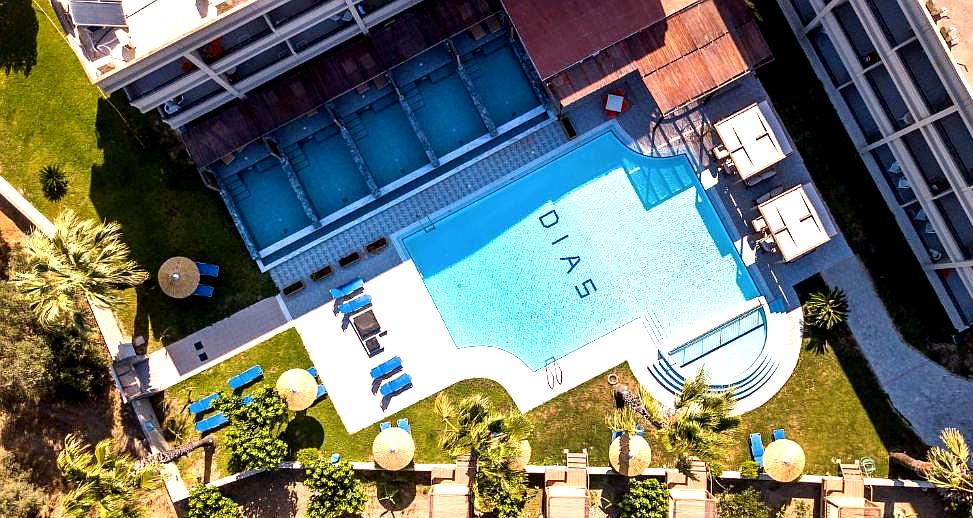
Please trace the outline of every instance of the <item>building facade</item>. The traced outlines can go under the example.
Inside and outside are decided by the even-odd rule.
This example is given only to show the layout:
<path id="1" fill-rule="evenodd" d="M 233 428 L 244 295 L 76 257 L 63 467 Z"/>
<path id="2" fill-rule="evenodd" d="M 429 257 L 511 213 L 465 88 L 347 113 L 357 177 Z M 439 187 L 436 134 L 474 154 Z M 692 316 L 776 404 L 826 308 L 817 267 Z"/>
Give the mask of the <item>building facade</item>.
<path id="1" fill-rule="evenodd" d="M 170 126 L 177 128 L 235 99 L 245 98 L 247 92 L 333 47 L 382 23 L 420 0 L 202 0 L 194 3 L 183 0 L 122 0 L 125 27 L 76 26 L 69 2 L 52 1 L 68 40 L 91 81 L 107 93 L 124 90 L 132 105 L 144 112 L 156 109 Z"/>
<path id="2" fill-rule="evenodd" d="M 933 0 L 923 4 L 916 0 L 777 0 L 873 178 L 955 327 L 962 329 L 973 323 L 973 137 L 973 103 L 968 72 L 963 64 L 968 50 L 953 40 L 968 17 L 973 21 L 973 14 L 954 12 Z"/>

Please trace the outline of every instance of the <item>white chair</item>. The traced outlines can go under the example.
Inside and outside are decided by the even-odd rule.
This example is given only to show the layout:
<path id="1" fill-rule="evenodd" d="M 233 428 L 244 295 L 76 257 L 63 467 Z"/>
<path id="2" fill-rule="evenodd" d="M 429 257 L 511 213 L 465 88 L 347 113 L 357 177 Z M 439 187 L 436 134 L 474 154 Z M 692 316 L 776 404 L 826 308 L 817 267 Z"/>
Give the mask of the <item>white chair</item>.
<path id="1" fill-rule="evenodd" d="M 950 12 L 948 7 L 939 5 L 935 0 L 927 0 L 925 4 L 926 9 L 934 19 L 939 19 L 943 18 L 948 17 Z"/>
<path id="2" fill-rule="evenodd" d="M 940 31 L 941 35 L 946 43 L 951 47 L 958 45 L 960 41 L 959 34 L 959 30 L 956 26 L 951 25 L 940 27 Z"/>

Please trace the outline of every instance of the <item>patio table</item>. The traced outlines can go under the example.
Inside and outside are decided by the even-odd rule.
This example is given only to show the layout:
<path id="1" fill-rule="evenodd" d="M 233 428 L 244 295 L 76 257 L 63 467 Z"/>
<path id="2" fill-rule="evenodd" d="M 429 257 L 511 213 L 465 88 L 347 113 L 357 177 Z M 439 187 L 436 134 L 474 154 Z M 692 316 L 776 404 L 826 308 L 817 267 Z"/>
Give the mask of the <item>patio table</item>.
<path id="1" fill-rule="evenodd" d="M 187 298 L 195 292 L 200 282 L 200 272 L 195 262 L 189 258 L 178 256 L 166 260 L 161 266 L 158 273 L 158 280 L 160 288 L 167 296 L 178 299 Z"/>

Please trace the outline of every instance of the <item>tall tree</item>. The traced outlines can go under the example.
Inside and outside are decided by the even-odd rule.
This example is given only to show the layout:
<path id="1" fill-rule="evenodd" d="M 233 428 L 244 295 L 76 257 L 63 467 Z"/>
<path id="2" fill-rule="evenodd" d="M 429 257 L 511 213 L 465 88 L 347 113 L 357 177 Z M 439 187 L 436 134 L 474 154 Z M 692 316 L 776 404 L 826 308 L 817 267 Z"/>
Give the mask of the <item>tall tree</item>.
<path id="1" fill-rule="evenodd" d="M 76 434 L 70 434 L 65 438 L 64 449 L 57 455 L 57 467 L 72 488 L 62 501 L 66 514 L 78 518 L 86 517 L 94 511 L 102 518 L 135 518 L 143 516 L 140 504 L 146 491 L 156 488 L 162 482 L 158 466 L 153 464 L 140 467 L 130 456 L 115 449 L 112 439 L 103 439 L 93 449 Z"/>
<path id="2" fill-rule="evenodd" d="M 15 286 L 25 297 L 28 305 L 42 325 L 51 326 L 82 322 L 83 301 L 86 297 L 96 304 L 112 308 L 120 304 L 118 289 L 137 285 L 145 281 L 147 275 L 130 256 L 128 247 L 122 240 L 119 224 L 111 222 L 99 222 L 80 218 L 71 211 L 64 211 L 54 220 L 55 232 L 50 237 L 36 230 L 31 233 L 25 244 L 24 256 L 13 275 L 12 280 Z"/>
<path id="3" fill-rule="evenodd" d="M 677 459 L 677 468 L 689 476 L 690 458 L 697 457 L 705 462 L 714 474 L 722 471 L 722 462 L 734 440 L 734 433 L 739 424 L 739 418 L 730 415 L 734 408 L 733 391 L 715 391 L 710 389 L 705 372 L 701 369 L 694 377 L 686 380 L 675 400 L 673 409 L 667 409 L 640 387 L 638 395 L 621 388 L 616 390 L 616 399 L 621 402 L 621 407 L 610 413 L 606 420 L 614 430 L 631 432 L 634 424 L 641 419 L 657 437 L 664 450 Z"/>
<path id="4" fill-rule="evenodd" d="M 970 449 L 965 439 L 957 428 L 946 428 L 941 432 L 940 437 L 944 447 L 935 446 L 930 449 L 927 455 L 927 460 L 919 460 L 901 452 L 893 452 L 889 454 L 891 459 L 914 471 L 934 485 L 947 500 L 968 505 L 973 503 L 973 473 L 970 468 Z"/>

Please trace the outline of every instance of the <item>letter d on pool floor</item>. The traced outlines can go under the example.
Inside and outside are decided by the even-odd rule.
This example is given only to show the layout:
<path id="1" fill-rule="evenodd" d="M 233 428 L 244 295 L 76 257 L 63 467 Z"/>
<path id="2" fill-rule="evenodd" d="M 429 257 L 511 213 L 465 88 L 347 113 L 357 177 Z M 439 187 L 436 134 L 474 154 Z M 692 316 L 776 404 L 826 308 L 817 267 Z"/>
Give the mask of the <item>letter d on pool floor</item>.
<path id="1" fill-rule="evenodd" d="M 557 224 L 559 220 L 556 210 L 553 209 L 548 212 L 542 215 L 538 218 L 543 227 L 550 228 Z"/>

